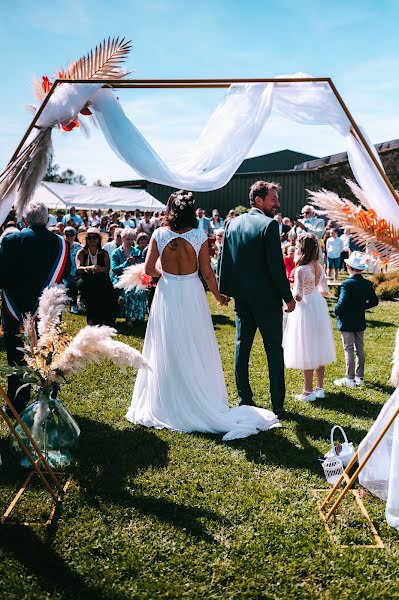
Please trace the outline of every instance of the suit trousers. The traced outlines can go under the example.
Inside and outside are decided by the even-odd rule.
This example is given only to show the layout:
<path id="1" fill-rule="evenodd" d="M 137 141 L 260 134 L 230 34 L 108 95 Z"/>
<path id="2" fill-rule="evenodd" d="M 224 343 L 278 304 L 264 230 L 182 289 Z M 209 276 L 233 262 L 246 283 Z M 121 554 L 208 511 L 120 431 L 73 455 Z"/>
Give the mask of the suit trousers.
<path id="1" fill-rule="evenodd" d="M 349 379 L 355 379 L 355 376 L 359 378 L 364 378 L 364 367 L 365 363 L 364 344 L 364 331 L 349 332 L 345 331 L 341 331 L 342 338 L 345 356 L 346 368 L 346 377 Z M 355 361 L 355 352 L 356 354 L 356 364 Z"/>
<path id="2" fill-rule="evenodd" d="M 3 323 L 4 341 L 7 357 L 7 361 L 10 366 L 18 366 L 25 365 L 24 355 L 19 349 L 22 345 L 21 337 L 17 337 L 20 332 L 20 324 L 7 315 L 3 315 Z M 30 398 L 30 390 L 31 386 L 27 386 L 23 388 L 16 394 L 22 383 L 19 375 L 12 375 L 8 377 L 8 383 L 7 394 L 18 413 L 22 412 L 29 402 Z"/>
<path id="3" fill-rule="evenodd" d="M 274 306 L 252 303 L 235 300 L 236 327 L 235 366 L 235 378 L 240 402 L 251 402 L 253 395 L 249 380 L 249 359 L 256 331 L 259 329 L 262 337 L 268 363 L 269 373 L 271 402 L 273 411 L 278 412 L 282 411 L 285 397 L 284 364 L 282 344 L 282 309 Z"/>

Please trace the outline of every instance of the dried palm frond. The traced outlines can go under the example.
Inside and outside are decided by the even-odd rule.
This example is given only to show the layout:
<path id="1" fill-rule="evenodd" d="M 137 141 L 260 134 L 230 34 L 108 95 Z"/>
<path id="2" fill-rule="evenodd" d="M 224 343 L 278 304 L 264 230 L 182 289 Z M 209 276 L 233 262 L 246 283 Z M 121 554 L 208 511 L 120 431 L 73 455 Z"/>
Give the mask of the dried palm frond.
<path id="1" fill-rule="evenodd" d="M 348 199 L 341 198 L 335 193 L 329 191 L 324 189 L 315 192 L 307 190 L 312 205 L 318 208 L 317 213 L 327 215 L 332 220 L 336 221 L 341 226 L 350 228 L 351 234 L 355 241 L 370 247 L 381 262 L 399 266 L 399 229 L 384 219 L 379 219 L 377 215 L 373 209 L 364 210 L 361 206 L 356 205 Z M 361 195 L 357 189 L 356 191 L 360 196 L 364 198 L 364 193 L 361 189 Z M 352 191 L 355 189 L 351 187 Z"/>
<path id="2" fill-rule="evenodd" d="M 395 388 L 399 387 L 399 329 L 398 329 L 396 334 L 394 354 L 393 355 L 393 363 L 390 380 L 392 384 Z"/>
<path id="3" fill-rule="evenodd" d="M 36 136 L 22 148 L 13 162 L 8 165 L 0 175 L 0 205 L 7 201 L 7 198 L 18 188 L 18 199 L 15 205 L 19 218 L 23 214 L 25 207 L 45 173 L 47 168 L 52 148 L 51 135 L 51 128 L 39 129 Z"/>
<path id="4" fill-rule="evenodd" d="M 43 87 L 42 83 L 37 75 L 35 75 L 34 74 L 32 83 L 33 93 L 34 97 L 41 103 L 45 98 L 46 97 L 46 93 Z"/>
<path id="5" fill-rule="evenodd" d="M 361 188 L 354 182 L 348 179 L 345 179 L 345 182 L 351 190 L 354 195 L 365 208 L 370 209 L 372 208 L 370 202 L 365 194 Z"/>
<path id="6" fill-rule="evenodd" d="M 131 49 L 131 41 L 125 41 L 125 38 L 109 38 L 104 40 L 94 51 L 91 50 L 87 55 L 82 57 L 77 61 L 71 64 L 65 73 L 65 79 L 123 79 L 129 72 L 121 68 L 121 63 L 125 60 Z"/>
<path id="7" fill-rule="evenodd" d="M 36 135 L 27 143 L 23 147 L 13 161 L 9 163 L 5 169 L 0 175 L 0 214 L 3 222 L 14 200 L 12 197 L 18 189 L 18 199 L 15 205 L 18 215 L 21 216 L 27 203 L 41 180 L 47 168 L 52 147 L 51 140 L 51 128 L 39 129 Z M 62 70 L 58 73 L 58 77 L 77 80 L 82 79 L 121 79 L 129 73 L 120 66 L 126 58 L 131 48 L 131 42 L 118 37 L 103 41 L 96 49 L 73 63 L 66 71 Z M 41 81 L 36 76 L 33 81 L 33 91 L 37 99 L 41 102 L 45 99 L 51 88 L 52 84 L 48 77 L 43 77 Z M 87 127 L 80 120 L 82 133 L 88 133 Z M 36 107 L 29 105 L 28 109 L 32 112 L 37 112 Z M 66 124 L 62 123 L 64 129 Z M 76 120 L 76 116 L 71 120 Z"/>

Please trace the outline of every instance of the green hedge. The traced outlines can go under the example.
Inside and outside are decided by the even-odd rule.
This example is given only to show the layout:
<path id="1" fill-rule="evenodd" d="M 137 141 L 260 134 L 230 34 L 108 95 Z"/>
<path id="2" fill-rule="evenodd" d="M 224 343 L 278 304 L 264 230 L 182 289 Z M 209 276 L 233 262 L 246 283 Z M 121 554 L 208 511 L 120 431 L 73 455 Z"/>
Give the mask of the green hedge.
<path id="1" fill-rule="evenodd" d="M 391 300 L 399 298 L 399 271 L 394 271 L 386 273 L 381 272 L 372 276 L 371 280 L 376 287 L 375 291 L 378 297 L 382 300 Z"/>

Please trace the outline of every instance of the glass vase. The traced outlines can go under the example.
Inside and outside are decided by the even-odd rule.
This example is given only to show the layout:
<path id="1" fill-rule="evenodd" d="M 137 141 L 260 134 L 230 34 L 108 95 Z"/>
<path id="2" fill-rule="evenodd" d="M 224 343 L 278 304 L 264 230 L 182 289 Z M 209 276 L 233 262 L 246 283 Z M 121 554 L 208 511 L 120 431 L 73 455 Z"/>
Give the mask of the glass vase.
<path id="1" fill-rule="evenodd" d="M 41 389 L 35 401 L 28 405 L 21 415 L 22 420 L 52 468 L 59 468 L 69 465 L 73 458 L 73 452 L 77 446 L 80 431 L 79 427 L 60 399 L 53 398 Z M 19 424 L 15 429 L 36 460 L 37 455 Z M 14 446 L 21 455 L 20 465 L 29 469 L 32 465 L 15 441 Z"/>

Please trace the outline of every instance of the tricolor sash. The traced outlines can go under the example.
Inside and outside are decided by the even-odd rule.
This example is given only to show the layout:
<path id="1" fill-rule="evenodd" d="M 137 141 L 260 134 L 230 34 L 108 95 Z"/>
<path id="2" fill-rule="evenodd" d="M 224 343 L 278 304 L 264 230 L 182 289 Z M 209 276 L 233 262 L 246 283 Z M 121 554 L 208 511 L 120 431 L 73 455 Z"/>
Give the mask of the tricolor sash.
<path id="1" fill-rule="evenodd" d="M 31 315 L 36 319 L 38 311 L 39 298 L 46 287 L 51 287 L 57 284 L 61 281 L 62 276 L 66 263 L 68 255 L 68 246 L 66 240 L 60 236 L 57 236 L 59 243 L 59 250 L 58 255 L 50 272 L 41 289 L 39 296 L 36 301 Z M 9 315 L 15 320 L 22 324 L 23 320 L 23 316 L 8 292 L 3 289 L 3 299 L 4 305 Z"/>

